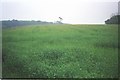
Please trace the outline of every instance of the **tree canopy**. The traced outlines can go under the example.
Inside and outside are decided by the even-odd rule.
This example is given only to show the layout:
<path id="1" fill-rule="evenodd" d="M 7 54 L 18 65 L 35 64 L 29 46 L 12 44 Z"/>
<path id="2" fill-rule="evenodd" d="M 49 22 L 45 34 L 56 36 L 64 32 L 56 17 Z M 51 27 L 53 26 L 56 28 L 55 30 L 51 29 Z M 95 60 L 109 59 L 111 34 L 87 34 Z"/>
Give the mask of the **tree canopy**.
<path id="1" fill-rule="evenodd" d="M 120 15 L 113 15 L 111 18 L 106 20 L 105 23 L 108 24 L 120 24 Z"/>

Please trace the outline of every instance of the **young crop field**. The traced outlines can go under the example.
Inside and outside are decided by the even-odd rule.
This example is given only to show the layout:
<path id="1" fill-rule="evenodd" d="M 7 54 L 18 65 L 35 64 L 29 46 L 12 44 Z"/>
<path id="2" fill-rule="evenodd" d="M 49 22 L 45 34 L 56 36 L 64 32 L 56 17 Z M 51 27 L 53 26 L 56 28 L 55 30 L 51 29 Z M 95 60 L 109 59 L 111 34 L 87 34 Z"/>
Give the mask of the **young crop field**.
<path id="1" fill-rule="evenodd" d="M 3 61 L 2 65 L 3 67 L 3 78 L 94 78 L 113 78 L 118 77 L 118 26 L 116 25 L 71 25 L 63 24 L 59 25 L 55 24 L 57 25 L 44 25 L 26 26 L 10 28 L 3 28 L 2 33 L 2 55 Z"/>

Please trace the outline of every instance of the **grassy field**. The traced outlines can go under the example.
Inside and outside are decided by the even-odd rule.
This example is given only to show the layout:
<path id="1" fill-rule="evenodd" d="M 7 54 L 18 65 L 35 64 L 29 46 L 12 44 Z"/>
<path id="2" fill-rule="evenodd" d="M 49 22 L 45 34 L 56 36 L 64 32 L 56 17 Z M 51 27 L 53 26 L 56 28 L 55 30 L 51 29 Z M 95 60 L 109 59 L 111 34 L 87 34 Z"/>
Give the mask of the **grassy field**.
<path id="1" fill-rule="evenodd" d="M 113 78 L 118 76 L 118 26 L 116 25 L 41 25 L 35 26 L 26 26 L 13 28 L 9 28 L 3 29 L 3 40 L 2 44 L 3 48 L 2 47 L 3 53 L 3 77 L 6 78 L 94 78 L 92 77 L 99 78 L 109 78 L 113 77 Z"/>

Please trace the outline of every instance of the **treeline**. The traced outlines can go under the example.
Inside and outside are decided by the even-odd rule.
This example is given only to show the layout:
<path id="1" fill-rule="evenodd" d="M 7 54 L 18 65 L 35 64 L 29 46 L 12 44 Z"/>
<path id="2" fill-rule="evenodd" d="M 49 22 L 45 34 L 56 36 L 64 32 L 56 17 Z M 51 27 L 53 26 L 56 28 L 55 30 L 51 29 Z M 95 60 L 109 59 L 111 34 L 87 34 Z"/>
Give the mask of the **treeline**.
<path id="1" fill-rule="evenodd" d="M 107 24 L 120 24 L 120 15 L 116 15 L 112 16 L 109 20 L 108 18 L 105 22 Z"/>
<path id="2" fill-rule="evenodd" d="M 57 22 L 53 23 L 53 22 L 39 21 L 33 21 L 35 20 L 29 21 L 24 21 L 16 20 L 12 19 L 14 20 L 6 20 L 2 21 L 2 26 L 3 28 L 8 27 L 14 27 L 21 26 L 32 25 L 36 25 L 49 24 L 61 24 Z"/>

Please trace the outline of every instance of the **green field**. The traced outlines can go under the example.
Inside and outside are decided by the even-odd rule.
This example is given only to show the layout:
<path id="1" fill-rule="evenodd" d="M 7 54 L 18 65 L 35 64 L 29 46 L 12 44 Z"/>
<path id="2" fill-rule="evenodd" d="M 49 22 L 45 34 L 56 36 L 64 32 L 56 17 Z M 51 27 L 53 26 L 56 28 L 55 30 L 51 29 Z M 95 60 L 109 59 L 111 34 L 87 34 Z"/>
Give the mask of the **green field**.
<path id="1" fill-rule="evenodd" d="M 2 44 L 3 48 L 2 47 L 3 53 L 3 77 L 6 78 L 94 78 L 92 77 L 99 78 L 113 78 L 118 77 L 118 26 L 116 25 L 37 25 L 35 26 L 27 26 L 3 29 L 3 40 Z"/>

